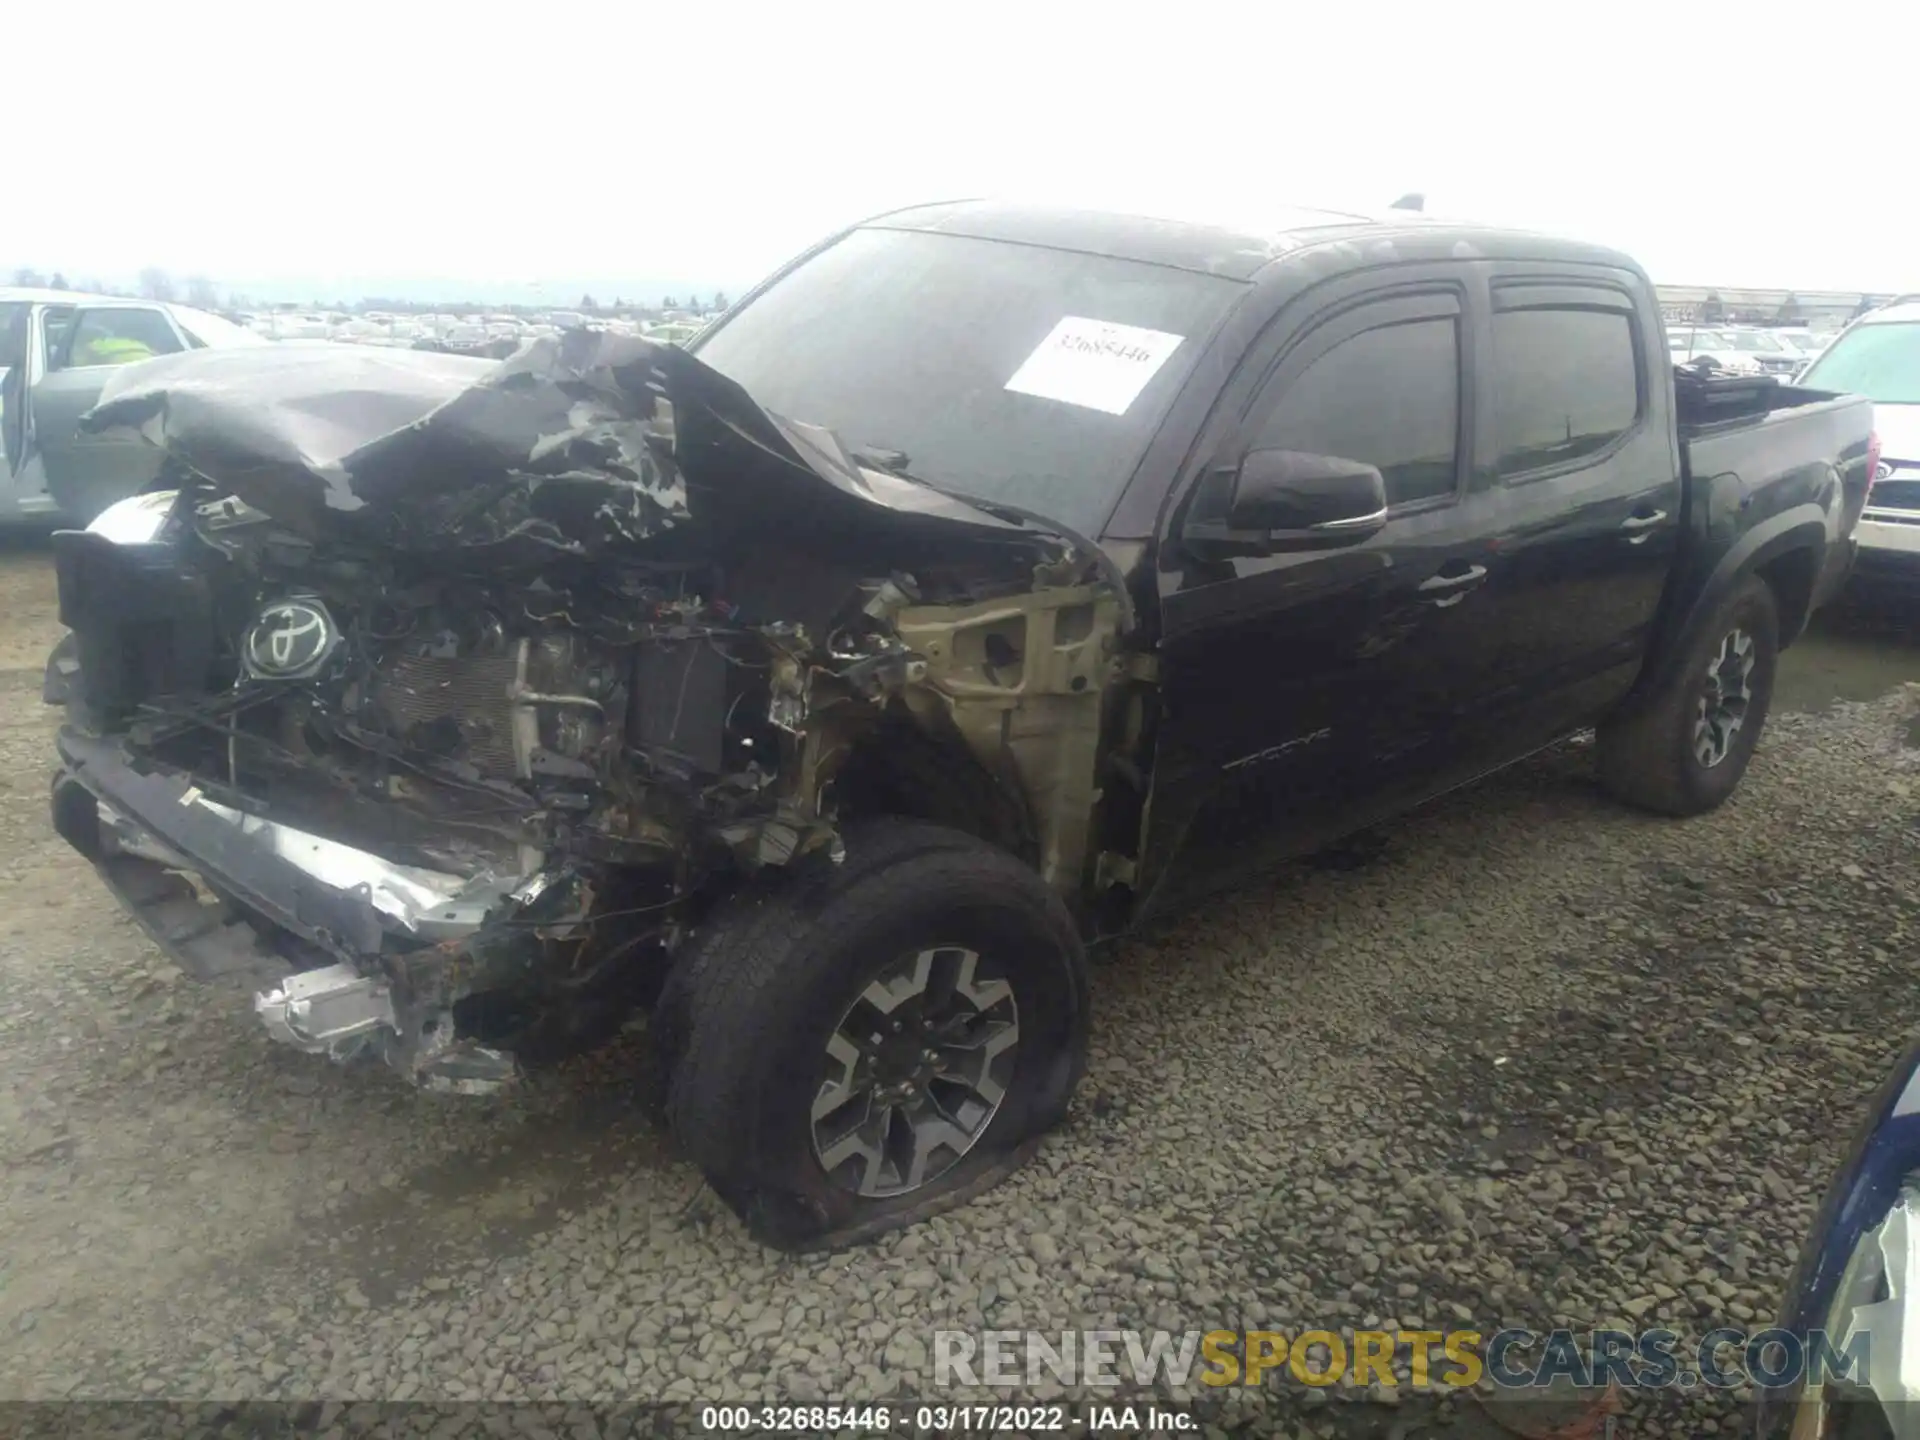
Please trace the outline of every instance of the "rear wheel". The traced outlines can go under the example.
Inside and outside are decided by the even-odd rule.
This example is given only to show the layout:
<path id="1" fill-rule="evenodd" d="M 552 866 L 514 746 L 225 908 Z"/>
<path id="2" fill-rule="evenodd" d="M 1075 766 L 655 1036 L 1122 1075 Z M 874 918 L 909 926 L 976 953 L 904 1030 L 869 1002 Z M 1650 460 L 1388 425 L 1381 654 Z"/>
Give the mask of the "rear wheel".
<path id="1" fill-rule="evenodd" d="M 1672 680 L 1643 706 L 1600 727 L 1598 738 L 1600 776 L 1608 789 L 1627 802 L 1661 813 L 1682 816 L 1702 813 L 1720 805 L 1740 783 L 1768 714 L 1778 655 L 1778 612 L 1771 588 L 1759 577 L 1748 577 L 1726 598 L 1699 632 Z"/>
<path id="2" fill-rule="evenodd" d="M 668 1119 L 683 1147 L 760 1239 L 783 1248 L 806 1249 L 860 1240 L 937 1213 L 991 1186 L 1028 1156 L 1041 1134 L 1061 1118 L 1084 1063 L 1088 1008 L 1084 957 L 1071 917 L 1035 872 L 1005 852 L 963 834 L 919 822 L 880 821 L 849 831 L 843 864 L 819 863 L 772 891 L 758 887 L 724 906 L 669 982 L 660 1017 Z"/>

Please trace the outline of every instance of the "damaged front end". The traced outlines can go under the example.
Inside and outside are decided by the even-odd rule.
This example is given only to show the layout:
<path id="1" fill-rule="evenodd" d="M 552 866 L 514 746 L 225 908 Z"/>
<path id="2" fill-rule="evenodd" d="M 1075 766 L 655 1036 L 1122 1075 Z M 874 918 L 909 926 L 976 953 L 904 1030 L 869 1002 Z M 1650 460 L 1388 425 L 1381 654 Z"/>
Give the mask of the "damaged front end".
<path id="1" fill-rule="evenodd" d="M 67 704 L 53 819 L 157 941 L 200 979 L 244 985 L 274 1038 L 340 1059 L 374 1052 L 429 1089 L 486 1092 L 531 1063 L 603 1040 L 658 988 L 677 948 L 713 900 L 770 867 L 837 852 L 839 827 L 858 806 L 913 807 L 913 768 L 897 762 L 901 737 L 996 798 L 997 834 L 1069 894 L 1091 878 L 1100 753 L 1126 598 L 1103 557 L 1085 542 L 857 463 L 831 434 L 776 418 L 683 351 L 579 331 L 494 363 L 416 352 L 314 347 L 189 352 L 129 369 L 84 423 L 136 427 L 167 453 L 174 491 L 134 498 L 54 542 L 66 639 L 48 667 L 47 699 Z"/>

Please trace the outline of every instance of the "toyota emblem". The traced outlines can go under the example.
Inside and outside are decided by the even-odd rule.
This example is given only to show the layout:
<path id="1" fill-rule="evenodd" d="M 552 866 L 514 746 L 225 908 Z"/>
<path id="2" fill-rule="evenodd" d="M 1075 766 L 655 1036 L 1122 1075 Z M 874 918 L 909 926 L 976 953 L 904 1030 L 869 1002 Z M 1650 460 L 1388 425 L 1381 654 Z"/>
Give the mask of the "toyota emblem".
<path id="1" fill-rule="evenodd" d="M 315 600 L 289 599 L 267 605 L 248 632 L 243 643 L 243 657 L 247 670 L 256 677 L 280 680 L 306 678 L 316 673 L 327 661 L 338 642 L 338 630 L 324 606 Z"/>
<path id="2" fill-rule="evenodd" d="M 1882 461 L 1877 464 L 1873 477 L 1874 483 L 1890 478 L 1893 472 L 1893 466 L 1890 462 Z"/>

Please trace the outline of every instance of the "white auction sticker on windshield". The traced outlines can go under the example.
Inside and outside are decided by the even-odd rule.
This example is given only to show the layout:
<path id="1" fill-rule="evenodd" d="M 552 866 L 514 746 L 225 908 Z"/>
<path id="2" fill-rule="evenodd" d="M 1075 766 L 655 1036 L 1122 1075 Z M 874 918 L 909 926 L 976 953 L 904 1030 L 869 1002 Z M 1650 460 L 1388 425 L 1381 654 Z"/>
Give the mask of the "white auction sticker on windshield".
<path id="1" fill-rule="evenodd" d="M 1061 320 L 1006 383 L 1005 390 L 1100 410 L 1121 416 L 1184 339 L 1180 335 L 1070 315 Z"/>

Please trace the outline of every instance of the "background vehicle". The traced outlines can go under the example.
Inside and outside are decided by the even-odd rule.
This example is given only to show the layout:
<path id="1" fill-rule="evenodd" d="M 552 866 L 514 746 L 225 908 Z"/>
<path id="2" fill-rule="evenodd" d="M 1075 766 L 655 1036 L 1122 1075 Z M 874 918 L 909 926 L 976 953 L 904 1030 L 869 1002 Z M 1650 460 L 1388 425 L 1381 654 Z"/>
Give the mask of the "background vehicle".
<path id="1" fill-rule="evenodd" d="M 1909 591 L 1920 590 L 1920 298 L 1898 300 L 1852 323 L 1802 374 L 1800 383 L 1816 387 L 1841 388 L 1872 399 L 1881 448 L 1867 505 L 1858 530 L 1860 580 L 1870 585 Z"/>
<path id="2" fill-rule="evenodd" d="M 200 348 L 258 345 L 261 337 L 218 316 L 184 306 L 66 291 L 0 287 L 0 433 L 0 521 L 90 520 L 113 501 L 143 489 L 160 471 L 160 455 L 150 447 L 130 437 L 82 437 L 75 428 L 78 417 L 93 406 L 114 368 L 147 358 Z"/>
<path id="3" fill-rule="evenodd" d="M 645 331 L 643 338 L 662 344 L 686 344 L 701 333 L 703 327 L 697 324 L 681 322 L 658 325 Z"/>
<path id="4" fill-rule="evenodd" d="M 1905 1340 L 1920 1326 L 1920 1296 L 1911 1282 L 1920 1234 L 1920 1043 L 1908 1047 L 1879 1091 L 1870 1098 L 1851 1150 L 1831 1181 L 1802 1250 L 1779 1316 L 1779 1327 L 1798 1338 L 1804 1355 L 1809 1353 L 1808 1337 L 1820 1330 L 1834 1354 L 1861 1354 L 1866 1361 L 1844 1378 L 1797 1379 L 1791 1386 L 1759 1393 L 1754 1434 L 1763 1437 L 1849 1437 L 1899 1436 L 1911 1431 L 1910 1417 L 1920 1401 L 1920 1375 L 1915 1375 Z"/>
<path id="5" fill-rule="evenodd" d="M 1770 332 L 1798 358 L 1798 369 L 1804 369 L 1805 365 L 1817 356 L 1832 337 L 1832 333 L 1816 332 L 1807 329 L 1787 328 Z"/>
<path id="6" fill-rule="evenodd" d="M 1670 358 L 1675 365 L 1692 365 L 1703 361 L 1721 373 L 1738 376 L 1750 376 L 1762 373 L 1762 367 L 1755 356 L 1744 351 L 1734 344 L 1727 332 L 1721 330 L 1681 329 L 1669 333 L 1668 342 Z"/>
<path id="7" fill-rule="evenodd" d="M 1420 220 L 1301 213 L 1280 238 L 1131 217 L 972 202 L 914 208 L 836 235 L 767 281 L 684 350 L 591 331 L 534 343 L 501 366 L 418 352 L 158 360 L 106 395 L 90 426 L 160 413 L 155 442 L 201 458 L 199 481 L 56 539 L 64 620 L 74 633 L 48 670 L 48 698 L 68 701 L 53 823 L 185 968 L 249 986 L 272 1034 L 317 1053 L 375 1051 L 423 1085 L 490 1089 L 527 1061 L 590 1042 L 648 999 L 669 1120 L 715 1187 L 763 1238 L 796 1247 L 856 1239 L 931 1214 L 1005 1175 L 1065 1111 L 1088 1041 L 1083 947 L 1596 724 L 1602 779 L 1630 802 L 1676 816 L 1712 809 L 1737 786 L 1766 717 L 1777 655 L 1845 576 L 1872 448 L 1866 402 L 1757 382 L 1675 376 L 1650 283 L 1626 257 L 1589 246 Z M 340 422 L 318 437 L 277 420 L 320 409 Z"/>
<path id="8" fill-rule="evenodd" d="M 1769 329 L 1738 327 L 1720 331 L 1728 348 L 1738 353 L 1751 356 L 1763 373 L 1787 377 L 1800 367 L 1801 357 L 1797 351 Z"/>

